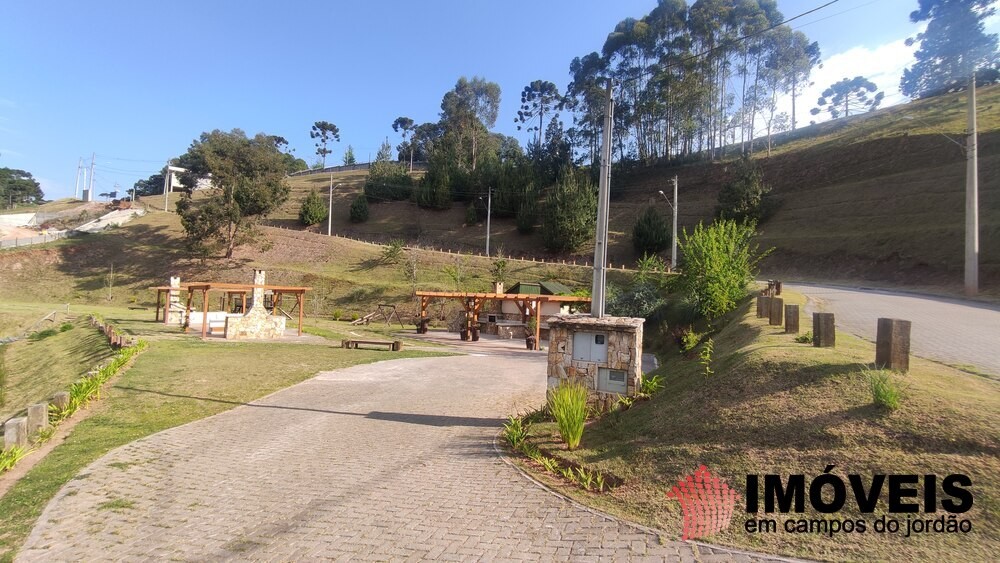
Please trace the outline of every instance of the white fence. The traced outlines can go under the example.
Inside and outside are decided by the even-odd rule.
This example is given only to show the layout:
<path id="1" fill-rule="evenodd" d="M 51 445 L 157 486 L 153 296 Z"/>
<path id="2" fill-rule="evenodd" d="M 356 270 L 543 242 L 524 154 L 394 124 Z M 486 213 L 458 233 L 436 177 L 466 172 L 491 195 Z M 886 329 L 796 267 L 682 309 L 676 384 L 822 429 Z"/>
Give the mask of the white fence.
<path id="1" fill-rule="evenodd" d="M 15 248 L 50 242 L 67 237 L 69 231 L 57 231 L 32 237 L 26 237 L 4 240 L 0 240 L 0 249 Z"/>

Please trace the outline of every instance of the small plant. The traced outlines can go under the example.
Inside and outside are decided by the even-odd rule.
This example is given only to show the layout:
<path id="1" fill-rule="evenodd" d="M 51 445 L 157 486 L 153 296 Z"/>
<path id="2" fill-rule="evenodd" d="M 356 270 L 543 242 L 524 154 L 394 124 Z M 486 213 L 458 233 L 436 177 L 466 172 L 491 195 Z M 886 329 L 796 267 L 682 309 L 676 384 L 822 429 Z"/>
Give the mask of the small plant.
<path id="1" fill-rule="evenodd" d="M 811 331 L 807 331 L 807 332 L 794 338 L 794 342 L 800 343 L 811 344 L 813 340 L 813 335 Z"/>
<path id="2" fill-rule="evenodd" d="M 529 412 L 522 417 L 526 423 L 531 424 L 555 421 L 549 409 L 548 404 L 546 404 L 535 410 Z"/>
<path id="3" fill-rule="evenodd" d="M 551 473 L 556 474 L 560 474 L 560 466 L 557 460 L 553 458 L 545 456 L 541 456 L 537 461 L 543 466 L 545 470 Z"/>
<path id="4" fill-rule="evenodd" d="M 558 471 L 564 478 L 571 482 L 576 482 L 576 474 L 571 466 L 565 468 L 560 468 Z"/>
<path id="5" fill-rule="evenodd" d="M 686 353 L 689 352 L 698 346 L 702 335 L 690 329 L 690 327 L 682 334 L 680 348 L 682 353 Z"/>
<path id="6" fill-rule="evenodd" d="M 582 384 L 564 382 L 549 392 L 548 402 L 549 409 L 555 418 L 561 436 L 570 451 L 577 448 L 581 440 L 588 409 L 587 405 L 588 391 Z"/>
<path id="7" fill-rule="evenodd" d="M 343 311 L 339 309 L 337 309 L 333 311 L 333 319 L 336 321 L 340 321 L 343 316 Z"/>
<path id="8" fill-rule="evenodd" d="M 13 446 L 0 452 L 0 474 L 1 474 L 10 469 L 20 460 L 30 453 L 30 450 L 19 446 Z"/>
<path id="9" fill-rule="evenodd" d="M 595 483 L 598 492 L 603 492 L 605 489 L 605 481 L 604 476 L 600 472 L 596 472 Z"/>
<path id="10" fill-rule="evenodd" d="M 712 338 L 708 338 L 705 342 L 699 353 L 700 362 L 703 368 L 703 372 L 705 376 L 711 376 L 714 372 L 711 368 L 712 357 L 714 350 L 714 342 Z"/>
<path id="11" fill-rule="evenodd" d="M 510 415 L 507 422 L 504 424 L 503 437 L 514 450 L 520 450 L 529 434 L 530 423 L 525 423 L 523 418 L 519 416 Z"/>
<path id="12" fill-rule="evenodd" d="M 66 332 L 74 328 L 74 325 L 70 322 L 64 322 L 59 328 L 59 332 Z"/>
<path id="13" fill-rule="evenodd" d="M 616 405 L 618 409 L 623 411 L 629 409 L 633 406 L 635 399 L 631 397 L 620 395 L 617 400 Z"/>
<path id="14" fill-rule="evenodd" d="M 654 394 L 663 388 L 663 376 L 658 374 L 649 378 L 643 377 L 640 386 L 640 392 L 646 395 L 652 395 Z"/>
<path id="15" fill-rule="evenodd" d="M 586 490 L 591 490 L 594 484 L 597 471 L 588 471 L 581 467 L 576 468 L 577 476 L 576 481 Z"/>
<path id="16" fill-rule="evenodd" d="M 507 259 L 505 258 L 498 252 L 497 256 L 492 263 L 490 269 L 492 281 L 499 283 L 505 283 L 506 281 L 509 264 Z"/>
<path id="17" fill-rule="evenodd" d="M 889 410 L 895 410 L 899 408 L 902 399 L 903 391 L 900 385 L 887 370 L 877 369 L 870 369 L 864 368 L 863 373 L 869 387 L 874 404 Z"/>
<path id="18" fill-rule="evenodd" d="M 29 340 L 34 341 L 39 341 L 49 337 L 56 336 L 60 332 L 55 328 L 49 328 L 47 329 L 33 333 L 29 338 Z"/>
<path id="19" fill-rule="evenodd" d="M 404 242 L 400 239 L 393 239 L 383 248 L 380 260 L 382 264 L 396 264 L 402 255 L 404 247 Z"/>
<path id="20" fill-rule="evenodd" d="M 47 442 L 54 436 L 56 429 L 55 427 L 51 425 L 41 430 L 40 430 L 33 440 L 33 444 L 37 446 L 46 442 Z"/>

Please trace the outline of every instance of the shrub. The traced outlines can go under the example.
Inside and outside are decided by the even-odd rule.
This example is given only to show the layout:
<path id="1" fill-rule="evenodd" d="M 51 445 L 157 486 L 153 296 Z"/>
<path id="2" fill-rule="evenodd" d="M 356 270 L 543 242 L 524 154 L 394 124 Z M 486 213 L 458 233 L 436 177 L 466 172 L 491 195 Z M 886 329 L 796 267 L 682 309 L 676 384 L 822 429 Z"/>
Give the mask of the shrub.
<path id="1" fill-rule="evenodd" d="M 606 308 L 609 315 L 639 318 L 646 318 L 666 302 L 653 279 L 636 280 L 628 289 L 619 289 L 613 292 L 607 300 Z"/>
<path id="2" fill-rule="evenodd" d="M 588 390 L 581 384 L 564 382 L 549 392 L 548 402 L 549 408 L 556 421 L 561 436 L 570 451 L 576 449 L 580 443 L 587 414 L 587 406 Z"/>
<path id="3" fill-rule="evenodd" d="M 665 218 L 653 207 L 647 207 L 634 224 L 632 239 L 634 249 L 637 255 L 654 255 L 670 247 L 670 233 L 669 226 Z"/>
<path id="4" fill-rule="evenodd" d="M 760 222 L 766 218 L 768 204 L 766 197 L 771 188 L 764 183 L 762 170 L 756 162 L 748 158 L 743 158 L 736 164 L 734 178 L 723 186 L 718 197 L 717 216 L 723 219 Z"/>
<path id="5" fill-rule="evenodd" d="M 394 264 L 398 262 L 402 254 L 404 247 L 404 242 L 400 239 L 391 239 L 387 245 L 383 248 L 380 259 L 383 264 Z"/>
<path id="6" fill-rule="evenodd" d="M 534 231 L 538 220 L 537 201 L 533 200 L 525 200 L 518 209 L 516 215 L 516 225 L 517 231 L 521 234 L 529 234 Z"/>
<path id="7" fill-rule="evenodd" d="M 807 332 L 794 338 L 794 342 L 801 343 L 811 344 L 813 340 L 813 335 L 811 331 L 807 331 Z"/>
<path id="8" fill-rule="evenodd" d="M 369 210 L 366 195 L 361 194 L 353 201 L 350 207 L 350 220 L 355 223 L 361 223 L 367 221 L 369 217 Z"/>
<path id="9" fill-rule="evenodd" d="M 339 321 L 343 316 L 343 311 L 339 309 L 334 310 L 332 317 L 333 316 L 334 321 Z"/>
<path id="10" fill-rule="evenodd" d="M 709 376 L 715 373 L 711 368 L 712 357 L 714 350 L 714 342 L 712 338 L 708 338 L 705 342 L 699 354 L 700 362 L 703 368 L 703 372 L 705 376 Z"/>
<path id="11" fill-rule="evenodd" d="M 499 283 L 505 283 L 507 278 L 507 274 L 509 266 L 508 260 L 501 255 L 501 252 L 498 252 L 490 267 L 491 281 Z"/>
<path id="12" fill-rule="evenodd" d="M 747 294 L 747 288 L 756 276 L 758 263 L 770 252 L 759 253 L 757 245 L 753 243 L 755 228 L 754 223 L 739 223 L 729 220 L 719 220 L 706 228 L 700 223 L 690 235 L 684 230 L 683 241 L 680 245 L 683 252 L 682 270 L 677 282 L 682 292 L 695 303 L 699 313 L 710 320 L 717 318 L 734 309 Z"/>
<path id="13" fill-rule="evenodd" d="M 688 326 L 687 330 L 682 333 L 679 344 L 681 353 L 686 353 L 694 349 L 700 342 L 702 335 L 694 331 Z"/>
<path id="14" fill-rule="evenodd" d="M 328 204 L 322 200 L 316 190 L 311 190 L 302 203 L 299 213 L 299 220 L 302 225 L 309 226 L 319 223 L 327 219 L 328 211 Z"/>
<path id="15" fill-rule="evenodd" d="M 10 469 L 21 459 L 27 455 L 30 451 L 19 446 L 13 446 L 13 447 L 0 451 L 0 474 Z"/>
<path id="16" fill-rule="evenodd" d="M 658 374 L 648 378 L 644 376 L 641 380 L 640 393 L 647 395 L 652 395 L 654 394 L 663 388 L 663 376 Z"/>
<path id="17" fill-rule="evenodd" d="M 542 237 L 545 248 L 554 252 L 573 252 L 594 238 L 596 224 L 597 202 L 597 193 L 593 185 L 578 174 L 568 171 L 563 173 L 561 178 L 548 195 L 542 222 Z"/>
<path id="18" fill-rule="evenodd" d="M 65 332 L 70 330 L 74 328 L 74 325 L 70 322 L 65 322 L 60 326 L 59 331 L 61 332 Z"/>
<path id="19" fill-rule="evenodd" d="M 413 182 L 404 165 L 392 159 L 392 147 L 386 139 L 381 145 L 374 162 L 371 164 L 364 188 L 364 195 L 371 198 L 373 202 L 406 200 L 410 198 L 413 190 L 412 186 Z"/>
<path id="20" fill-rule="evenodd" d="M 37 332 L 33 333 L 29 338 L 29 340 L 34 341 L 39 341 L 49 337 L 56 336 L 59 332 L 56 328 L 50 328 Z"/>
<path id="21" fill-rule="evenodd" d="M 866 368 L 863 372 L 871 393 L 873 401 L 876 405 L 890 410 L 894 410 L 898 409 L 901 403 L 903 392 L 901 387 L 898 383 L 887 370 L 871 369 Z"/>
<path id="22" fill-rule="evenodd" d="M 504 425 L 504 429 L 502 433 L 504 438 L 513 449 L 519 450 L 528 436 L 531 424 L 525 422 L 521 416 L 510 415 L 507 422 Z"/>

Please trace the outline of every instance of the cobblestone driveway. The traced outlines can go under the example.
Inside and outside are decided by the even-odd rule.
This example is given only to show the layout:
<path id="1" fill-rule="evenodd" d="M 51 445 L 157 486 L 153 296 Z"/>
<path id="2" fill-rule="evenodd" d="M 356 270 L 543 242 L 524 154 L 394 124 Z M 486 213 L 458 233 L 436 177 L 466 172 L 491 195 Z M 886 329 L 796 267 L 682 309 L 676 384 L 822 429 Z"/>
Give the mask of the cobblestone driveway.
<path id="1" fill-rule="evenodd" d="M 142 559 L 198 560 L 304 560 L 320 558 L 380 560 L 430 559 L 451 560 L 595 559 L 745 561 L 749 556 L 677 542 L 661 542 L 656 535 L 584 510 L 534 485 L 497 457 L 491 443 L 504 414 L 538 404 L 543 396 L 543 357 L 512 356 L 428 358 L 387 362 L 322 373 L 315 378 L 248 405 L 140 440 L 109 453 L 64 487 L 45 510 L 18 558 L 22 561 Z"/>

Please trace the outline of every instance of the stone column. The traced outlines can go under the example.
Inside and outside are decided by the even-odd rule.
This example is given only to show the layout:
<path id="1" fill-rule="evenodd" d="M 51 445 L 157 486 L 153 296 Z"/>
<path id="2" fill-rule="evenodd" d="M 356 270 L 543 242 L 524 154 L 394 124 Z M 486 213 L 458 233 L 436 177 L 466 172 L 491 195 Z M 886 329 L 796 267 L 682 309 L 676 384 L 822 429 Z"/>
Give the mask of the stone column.
<path id="1" fill-rule="evenodd" d="M 173 312 L 178 311 L 177 315 L 179 315 L 179 311 L 182 307 L 180 301 L 180 276 L 171 276 L 169 284 L 171 289 L 168 291 L 164 316 L 164 324 L 178 323 L 180 317 L 174 317 Z"/>
<path id="2" fill-rule="evenodd" d="M 813 313 L 813 346 L 818 347 L 835 347 L 835 318 L 833 313 Z"/>
<path id="3" fill-rule="evenodd" d="M 64 409 L 69 406 L 70 400 L 70 396 L 69 392 L 61 391 L 63 392 L 58 392 L 53 396 L 52 403 L 55 406 L 60 409 Z"/>
<path id="4" fill-rule="evenodd" d="M 28 443 L 27 434 L 27 420 L 24 416 L 7 420 L 4 426 L 4 448 L 9 449 L 13 447 L 27 447 Z"/>
<path id="5" fill-rule="evenodd" d="M 264 307 L 264 287 L 266 280 L 266 272 L 263 270 L 259 270 L 255 269 L 254 272 L 253 282 L 254 286 L 252 294 L 253 296 L 253 303 L 250 308 Z"/>
<path id="6" fill-rule="evenodd" d="M 784 312 L 785 320 L 785 334 L 799 334 L 799 306 L 797 305 L 787 304 Z"/>
<path id="7" fill-rule="evenodd" d="M 908 371 L 910 340 L 911 321 L 887 318 L 878 318 L 877 323 L 876 354 L 875 363 L 876 367 L 882 369 L 889 369 L 902 372 Z"/>
<path id="8" fill-rule="evenodd" d="M 772 297 L 770 298 L 769 321 L 769 325 L 777 326 L 781 326 L 783 321 L 783 314 L 784 306 L 782 298 Z"/>
<path id="9" fill-rule="evenodd" d="M 39 403 L 28 406 L 27 415 L 27 432 L 29 436 L 34 436 L 43 430 L 49 427 L 48 403 Z"/>

